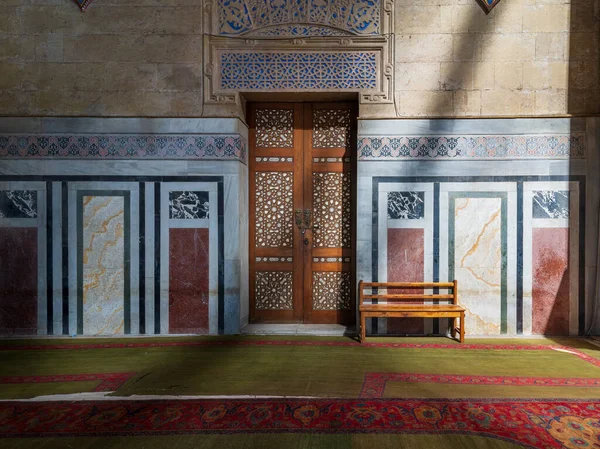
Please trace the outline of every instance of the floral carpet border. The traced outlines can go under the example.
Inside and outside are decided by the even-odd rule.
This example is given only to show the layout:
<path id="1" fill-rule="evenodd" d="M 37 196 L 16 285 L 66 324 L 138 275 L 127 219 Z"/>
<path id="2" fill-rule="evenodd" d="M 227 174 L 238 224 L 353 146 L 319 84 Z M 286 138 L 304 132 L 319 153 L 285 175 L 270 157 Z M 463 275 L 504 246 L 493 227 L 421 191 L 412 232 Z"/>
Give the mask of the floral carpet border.
<path id="1" fill-rule="evenodd" d="M 0 384 L 20 384 L 43 383 L 77 382 L 92 381 L 102 381 L 91 391 L 96 392 L 108 392 L 115 391 L 136 374 L 133 372 L 125 372 L 123 373 L 102 373 L 80 374 L 47 375 L 39 376 L 8 376 L 0 377 Z"/>
<path id="2" fill-rule="evenodd" d="M 179 347 L 217 346 L 302 346 L 365 347 L 411 349 L 439 349 L 462 350 L 508 350 L 537 351 L 554 350 L 571 354 L 595 366 L 600 367 L 600 360 L 590 356 L 576 349 L 561 345 L 522 345 L 500 344 L 450 344 L 428 343 L 365 343 L 361 344 L 355 341 L 311 341 L 277 340 L 226 341 L 210 341 L 147 342 L 113 343 L 54 344 L 41 345 L 37 344 L 17 345 L 0 345 L 0 351 L 52 350 L 117 349 Z"/>
<path id="3" fill-rule="evenodd" d="M 600 402 L 585 400 L 546 400 L 400 399 L 372 399 L 366 400 L 324 399 L 312 400 L 286 399 L 118 401 L 42 402 L 0 402 L 0 437 L 37 437 L 155 435 L 221 433 L 353 433 L 374 432 L 381 433 L 468 434 L 485 436 L 518 443 L 529 447 L 558 448 L 580 442 L 590 445 L 597 444 L 600 436 Z"/>
<path id="4" fill-rule="evenodd" d="M 444 384 L 467 385 L 486 385 L 519 386 L 564 387 L 600 387 L 600 378 L 567 378 L 545 377 L 499 376 L 452 375 L 448 374 L 397 373 L 366 373 L 359 397 L 362 398 L 382 398 L 384 393 L 387 382 L 428 383 Z"/>

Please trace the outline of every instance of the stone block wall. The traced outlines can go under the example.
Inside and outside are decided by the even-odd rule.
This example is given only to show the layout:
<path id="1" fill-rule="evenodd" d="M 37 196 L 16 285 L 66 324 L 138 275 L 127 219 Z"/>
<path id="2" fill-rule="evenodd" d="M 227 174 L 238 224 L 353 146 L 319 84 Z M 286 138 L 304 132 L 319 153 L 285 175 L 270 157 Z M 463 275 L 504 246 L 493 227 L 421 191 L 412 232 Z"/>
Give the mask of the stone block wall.
<path id="1" fill-rule="evenodd" d="M 67 0 L 46 0 L 42 1 L 0 1 L 0 111 L 0 115 L 97 116 L 200 116 L 202 112 L 202 33 L 203 13 L 202 2 L 136 0 L 132 2 L 100 1 L 93 4 L 85 13 L 81 13 L 74 2 Z"/>
<path id="2" fill-rule="evenodd" d="M 397 1 L 395 8 L 395 87 L 400 116 L 521 116 L 575 113 L 594 113 L 600 111 L 599 63 L 600 49 L 600 3 L 596 1 L 563 1 L 527 0 L 501 1 L 487 17 L 477 4 L 468 0 L 426 0 L 421 2 Z"/>
<path id="3" fill-rule="evenodd" d="M 599 113 L 600 109 L 599 67 L 600 0 L 503 0 L 488 15 L 472 0 L 396 0 L 394 14 L 394 100 L 397 106 L 384 113 L 403 117 L 426 116 L 521 116 Z M 202 116 L 203 26 L 210 11 L 218 11 L 218 1 L 211 10 L 203 9 L 203 1 L 171 1 L 137 0 L 124 4 L 115 0 L 96 0 L 83 15 L 71 0 L 1 1 L 0 13 L 0 115 L 103 116 Z M 212 108 L 210 115 L 219 115 L 219 110 Z"/>

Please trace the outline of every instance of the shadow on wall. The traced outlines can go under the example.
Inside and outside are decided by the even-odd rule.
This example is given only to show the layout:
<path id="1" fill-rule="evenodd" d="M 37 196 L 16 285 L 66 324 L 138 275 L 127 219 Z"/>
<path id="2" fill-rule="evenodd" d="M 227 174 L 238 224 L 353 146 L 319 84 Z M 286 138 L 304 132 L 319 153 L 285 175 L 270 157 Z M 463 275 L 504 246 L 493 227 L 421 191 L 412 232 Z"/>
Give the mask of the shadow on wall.
<path id="1" fill-rule="evenodd" d="M 568 48 L 563 49 L 568 53 L 568 81 L 565 99 L 568 113 L 574 115 L 585 114 L 589 115 L 600 113 L 600 1 L 573 0 L 570 5 L 569 36 Z M 600 271 L 600 257 L 598 241 L 600 234 L 600 163 L 599 146 L 600 122 L 596 119 L 587 119 L 587 126 L 593 128 L 587 130 L 586 160 L 572 160 L 569 166 L 570 175 L 586 174 L 586 204 L 579 207 L 581 212 L 585 214 L 585 228 L 585 258 L 580 257 L 580 263 L 585 265 L 586 312 L 585 335 L 600 335 Z M 571 136 L 580 131 L 577 123 L 574 119 L 571 123 Z M 556 94 L 560 99 L 560 91 Z"/>

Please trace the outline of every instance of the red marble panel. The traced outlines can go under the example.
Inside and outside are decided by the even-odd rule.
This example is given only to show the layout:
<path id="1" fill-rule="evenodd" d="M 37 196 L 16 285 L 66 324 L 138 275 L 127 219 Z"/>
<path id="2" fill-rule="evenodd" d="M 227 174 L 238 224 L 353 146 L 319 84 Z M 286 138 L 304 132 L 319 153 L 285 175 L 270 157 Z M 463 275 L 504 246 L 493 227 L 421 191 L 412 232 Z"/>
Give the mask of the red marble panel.
<path id="1" fill-rule="evenodd" d="M 388 231 L 388 258 L 387 262 L 388 268 L 387 278 L 388 282 L 424 282 L 424 229 L 389 229 Z M 395 318 L 393 319 L 388 319 L 388 333 L 399 334 L 420 334 L 424 333 L 423 318 Z M 423 293 L 423 290 L 404 290 L 400 291 L 389 290 L 388 293 Z"/>
<path id="2" fill-rule="evenodd" d="M 532 330 L 534 334 L 559 335 L 569 335 L 569 269 L 568 265 L 569 257 L 569 228 L 539 228 L 532 231 L 532 259 L 533 283 L 532 287 L 533 317 Z"/>
<path id="3" fill-rule="evenodd" d="M 38 270 L 37 265 L 37 228 L 0 228 L 0 334 L 7 335 L 37 335 Z"/>
<path id="4" fill-rule="evenodd" d="M 173 334 L 190 333 L 208 333 L 209 329 L 208 309 L 209 301 L 209 229 L 170 229 L 169 298 L 169 333 Z"/>

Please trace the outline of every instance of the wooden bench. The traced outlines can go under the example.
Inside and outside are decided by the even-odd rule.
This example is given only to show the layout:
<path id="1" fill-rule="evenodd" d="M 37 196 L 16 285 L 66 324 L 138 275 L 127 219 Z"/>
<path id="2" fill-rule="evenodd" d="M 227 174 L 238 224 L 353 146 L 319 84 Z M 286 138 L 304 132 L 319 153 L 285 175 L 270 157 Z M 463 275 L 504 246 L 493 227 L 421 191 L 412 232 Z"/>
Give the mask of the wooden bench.
<path id="1" fill-rule="evenodd" d="M 364 342 L 366 338 L 366 318 L 382 317 L 386 318 L 409 317 L 434 318 L 453 318 L 450 322 L 450 332 L 454 339 L 458 330 L 460 337 L 460 342 L 464 343 L 464 320 L 465 308 L 458 304 L 457 280 L 450 283 L 438 282 L 421 283 L 375 282 L 368 283 L 361 280 L 359 284 L 360 342 Z M 451 289 L 451 294 L 388 294 L 373 293 L 365 294 L 364 288 L 380 290 L 385 289 Z M 446 304 L 426 304 L 414 303 L 418 300 L 427 301 L 446 301 Z M 373 304 L 373 300 L 385 300 L 386 302 Z M 457 330 L 456 318 L 460 319 L 460 326 Z M 365 304 L 365 299 L 371 301 Z M 413 301 L 411 304 L 406 301 Z"/>

